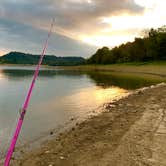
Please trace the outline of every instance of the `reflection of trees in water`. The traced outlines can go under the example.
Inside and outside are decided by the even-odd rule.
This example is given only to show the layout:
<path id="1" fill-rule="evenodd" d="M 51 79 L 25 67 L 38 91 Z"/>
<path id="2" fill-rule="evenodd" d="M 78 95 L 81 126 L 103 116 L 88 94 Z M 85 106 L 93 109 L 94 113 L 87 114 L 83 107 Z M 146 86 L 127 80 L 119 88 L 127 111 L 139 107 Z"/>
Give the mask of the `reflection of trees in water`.
<path id="1" fill-rule="evenodd" d="M 3 69 L 5 70 L 0 70 L 0 73 L 5 76 L 11 79 L 21 79 L 28 78 L 33 76 L 34 70 L 28 70 L 12 69 Z M 49 78 L 56 76 L 60 76 L 75 77 L 79 77 L 85 74 L 76 71 L 72 71 L 60 70 L 40 70 L 39 75 L 39 77 L 51 77 Z"/>
<path id="2" fill-rule="evenodd" d="M 112 73 L 106 74 L 102 73 L 98 73 L 92 72 L 87 74 L 89 75 L 89 77 L 93 80 L 94 80 L 97 85 L 104 88 L 107 88 L 111 86 L 117 86 L 126 89 L 135 89 L 140 88 L 145 86 L 149 86 L 156 83 L 160 82 L 162 81 L 156 78 L 155 80 L 154 78 L 152 79 L 148 77 L 147 78 L 145 77 L 137 76 L 136 74 L 134 75 L 127 75 Z"/>
<path id="3" fill-rule="evenodd" d="M 94 72 L 86 72 L 76 71 L 58 70 L 41 70 L 39 74 L 40 77 L 44 77 L 49 78 L 58 76 L 62 76 L 66 77 L 75 78 L 77 77 L 78 79 L 86 75 L 98 86 L 105 88 L 107 88 L 111 86 L 117 86 L 126 89 L 134 89 L 142 87 L 151 85 L 156 83 L 161 82 L 161 80 L 148 77 L 143 76 L 143 77 L 136 75 L 126 75 L 118 73 L 114 73 Z M 5 70 L 0 70 L 0 73 L 10 79 L 15 80 L 22 79 L 26 79 L 33 76 L 34 70 L 30 70 L 10 69 L 3 69 Z"/>

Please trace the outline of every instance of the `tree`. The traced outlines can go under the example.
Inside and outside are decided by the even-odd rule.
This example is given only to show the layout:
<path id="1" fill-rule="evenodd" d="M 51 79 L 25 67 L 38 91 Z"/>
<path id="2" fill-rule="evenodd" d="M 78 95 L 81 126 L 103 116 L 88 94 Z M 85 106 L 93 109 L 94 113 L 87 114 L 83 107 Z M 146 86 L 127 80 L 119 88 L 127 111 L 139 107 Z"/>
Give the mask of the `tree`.
<path id="1" fill-rule="evenodd" d="M 88 59 L 88 63 L 101 64 L 121 63 L 126 62 L 142 62 L 147 61 L 162 60 L 166 60 L 166 25 L 162 27 L 157 29 L 151 29 L 147 32 L 146 30 L 146 36 L 143 38 L 135 38 L 135 42 L 129 42 L 125 44 L 121 44 L 121 45 L 110 50 L 108 47 L 104 47 L 100 49 L 98 49 L 96 53 Z"/>

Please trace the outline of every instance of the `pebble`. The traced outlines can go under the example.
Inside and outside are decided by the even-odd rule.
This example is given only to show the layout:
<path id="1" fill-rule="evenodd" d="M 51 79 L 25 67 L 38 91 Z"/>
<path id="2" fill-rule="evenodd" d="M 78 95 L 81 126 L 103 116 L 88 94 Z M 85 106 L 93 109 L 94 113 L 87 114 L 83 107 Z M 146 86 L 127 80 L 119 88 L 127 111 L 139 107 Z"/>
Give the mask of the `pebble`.
<path id="1" fill-rule="evenodd" d="M 149 89 L 149 87 L 145 87 L 140 89 L 143 91 L 144 91 L 148 89 Z"/>
<path id="2" fill-rule="evenodd" d="M 129 107 L 133 106 L 133 105 L 129 103 L 125 104 Z"/>
<path id="3" fill-rule="evenodd" d="M 52 132 L 51 130 L 50 135 L 53 135 L 53 131 Z"/>
<path id="4" fill-rule="evenodd" d="M 120 103 L 119 106 L 122 107 L 124 105 Z"/>
<path id="5" fill-rule="evenodd" d="M 60 159 L 62 160 L 66 159 L 62 156 L 60 156 Z"/>
<path id="6" fill-rule="evenodd" d="M 13 157 L 10 159 L 15 160 L 15 158 Z"/>
<path id="7" fill-rule="evenodd" d="M 150 88 L 154 88 L 156 86 L 152 85 L 151 84 Z"/>
<path id="8" fill-rule="evenodd" d="M 166 84 L 165 82 L 163 82 L 157 85 L 158 87 L 161 86 L 165 86 Z"/>
<path id="9" fill-rule="evenodd" d="M 108 106 L 112 108 L 117 107 L 115 105 L 111 104 Z"/>
<path id="10" fill-rule="evenodd" d="M 76 123 L 76 126 L 80 125 L 78 124 L 80 123 Z"/>
<path id="11" fill-rule="evenodd" d="M 72 121 L 74 121 L 74 118 L 69 119 Z"/>
<path id="12" fill-rule="evenodd" d="M 142 94 L 142 91 L 138 91 L 137 94 Z"/>
<path id="13" fill-rule="evenodd" d="M 45 151 L 45 154 L 47 154 L 51 151 Z"/>

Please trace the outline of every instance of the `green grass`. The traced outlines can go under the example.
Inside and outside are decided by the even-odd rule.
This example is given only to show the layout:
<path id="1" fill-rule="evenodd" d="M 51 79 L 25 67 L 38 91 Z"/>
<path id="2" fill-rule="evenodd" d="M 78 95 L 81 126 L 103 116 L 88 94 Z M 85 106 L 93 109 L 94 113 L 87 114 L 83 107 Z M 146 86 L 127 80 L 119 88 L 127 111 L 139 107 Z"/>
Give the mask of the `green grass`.
<path id="1" fill-rule="evenodd" d="M 138 63 L 125 63 L 106 65 L 84 65 L 80 66 L 64 67 L 62 68 L 69 70 L 89 71 L 105 71 L 109 72 L 110 71 L 126 73 L 140 73 L 158 75 L 165 76 L 166 78 L 166 61 L 158 61 L 156 62 Z"/>
<path id="2" fill-rule="evenodd" d="M 166 61 L 154 61 L 150 62 L 137 62 L 123 63 L 119 63 L 119 65 L 127 65 L 136 66 L 149 65 L 166 65 Z"/>

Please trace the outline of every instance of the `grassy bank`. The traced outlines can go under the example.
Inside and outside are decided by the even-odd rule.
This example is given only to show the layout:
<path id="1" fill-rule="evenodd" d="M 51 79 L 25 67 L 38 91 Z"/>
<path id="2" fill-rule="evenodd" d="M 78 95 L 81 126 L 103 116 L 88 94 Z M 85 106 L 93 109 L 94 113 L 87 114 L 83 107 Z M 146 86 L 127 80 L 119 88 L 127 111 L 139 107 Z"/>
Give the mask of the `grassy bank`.
<path id="1" fill-rule="evenodd" d="M 120 64 L 102 65 L 87 65 L 77 66 L 67 67 L 63 67 L 63 69 L 73 70 L 86 71 L 112 71 L 116 72 L 131 73 L 139 73 L 150 74 L 157 75 L 166 76 L 166 61 L 162 62 L 158 62 L 140 63 L 126 63 Z"/>

